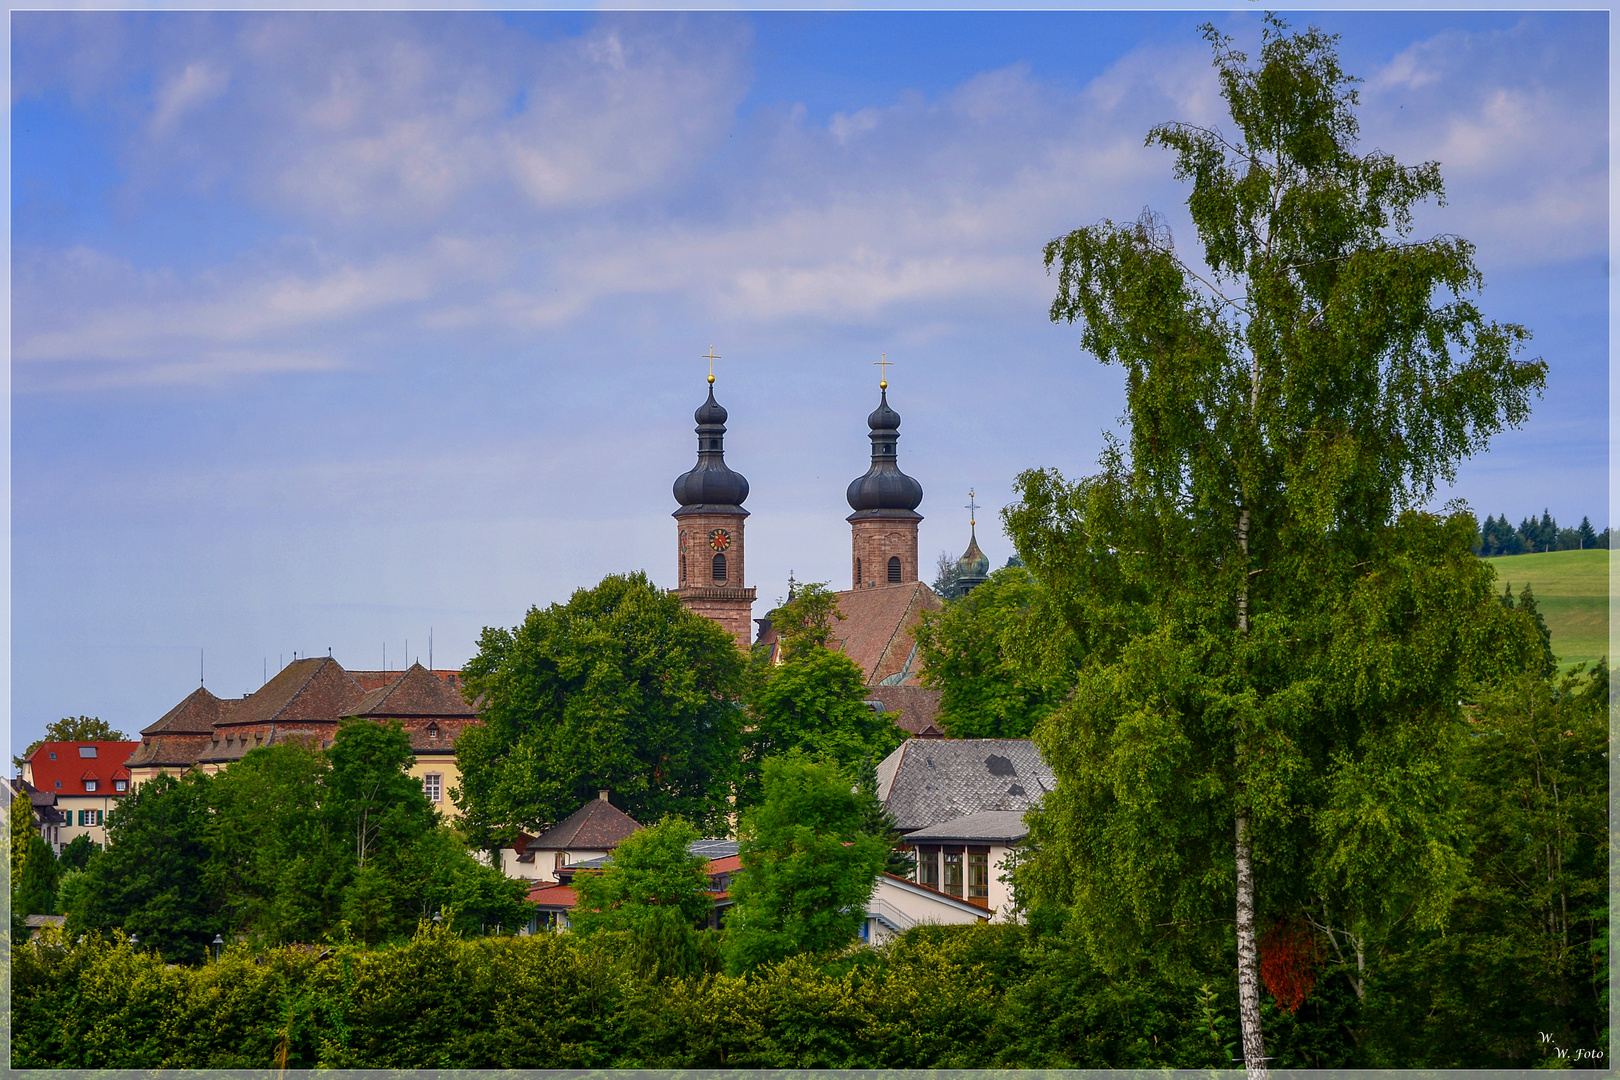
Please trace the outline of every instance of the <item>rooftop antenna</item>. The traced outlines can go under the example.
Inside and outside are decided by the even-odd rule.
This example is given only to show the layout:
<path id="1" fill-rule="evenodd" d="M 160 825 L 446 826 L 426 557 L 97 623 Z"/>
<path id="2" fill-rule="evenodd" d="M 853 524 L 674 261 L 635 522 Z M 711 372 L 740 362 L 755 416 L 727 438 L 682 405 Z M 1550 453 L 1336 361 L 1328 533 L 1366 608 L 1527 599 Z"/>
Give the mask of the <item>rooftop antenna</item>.
<path id="1" fill-rule="evenodd" d="M 261 687 L 267 683 L 267 654 L 262 660 L 262 668 Z"/>
<path id="2" fill-rule="evenodd" d="M 408 639 L 405 639 L 405 656 L 408 658 L 410 654 Z"/>
<path id="3" fill-rule="evenodd" d="M 430 625 L 430 642 L 429 646 L 430 656 L 429 670 L 433 670 L 433 629 Z"/>
<path id="4" fill-rule="evenodd" d="M 201 646 L 199 649 L 199 685 L 205 685 L 204 668 L 204 650 Z"/>

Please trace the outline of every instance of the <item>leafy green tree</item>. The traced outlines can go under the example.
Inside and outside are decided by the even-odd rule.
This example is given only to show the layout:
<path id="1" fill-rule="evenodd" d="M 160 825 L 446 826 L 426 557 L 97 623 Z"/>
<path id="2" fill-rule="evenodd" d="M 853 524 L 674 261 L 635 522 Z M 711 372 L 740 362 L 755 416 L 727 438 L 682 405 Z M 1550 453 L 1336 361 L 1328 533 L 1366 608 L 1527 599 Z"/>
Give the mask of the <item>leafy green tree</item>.
<path id="1" fill-rule="evenodd" d="M 864 704 L 869 695 L 861 669 L 847 657 L 829 647 L 834 621 L 844 618 L 825 583 L 798 585 L 794 597 L 770 613 L 780 641 L 779 664 L 754 663 L 748 701 L 749 726 L 744 739 L 743 766 L 737 804 L 744 809 L 759 802 L 764 763 L 770 758 L 797 751 L 852 772 L 864 758 L 881 759 L 901 743 L 905 735 L 889 718 Z"/>
<path id="2" fill-rule="evenodd" d="M 96 717 L 82 716 L 63 718 L 47 725 L 45 736 L 30 743 L 21 755 L 13 758 L 14 764 L 19 770 L 45 742 L 128 741 L 128 736 L 112 728 L 105 722 Z"/>
<path id="3" fill-rule="evenodd" d="M 228 922 L 234 928 L 247 928 L 268 943 L 314 942 L 341 917 L 342 892 L 354 868 L 347 821 L 339 821 L 340 833 L 331 828 L 338 816 L 322 814 L 329 766 L 319 751 L 302 742 L 284 742 L 253 750 L 215 777 L 211 785 L 208 830 L 210 884 L 220 892 Z"/>
<path id="4" fill-rule="evenodd" d="M 640 574 L 609 576 L 593 589 L 576 591 L 567 604 L 531 609 L 523 623 L 511 629 L 485 628 L 477 655 L 463 668 L 467 698 L 479 701 L 484 723 L 464 730 L 457 743 L 462 785 L 452 795 L 464 811 L 463 826 L 478 847 L 491 847 L 513 827 L 540 830 L 572 812 L 602 788 L 612 788 L 623 810 L 640 821 L 677 813 L 707 830 L 723 827 L 735 781 L 742 717 L 739 705 L 745 660 L 732 639 L 713 621 L 695 614 Z"/>
<path id="5" fill-rule="evenodd" d="M 854 940 L 865 917 L 865 905 L 884 866 L 888 844 L 863 830 L 862 801 L 843 773 L 833 766 L 795 754 L 765 762 L 763 801 L 742 817 L 740 850 L 742 869 L 733 882 L 734 907 L 728 917 L 730 964 L 740 970 L 795 954 L 842 948 Z"/>
<path id="6" fill-rule="evenodd" d="M 63 870 L 83 870 L 88 864 L 90 858 L 100 848 L 87 834 L 80 834 L 64 846 L 58 860 Z"/>
<path id="7" fill-rule="evenodd" d="M 1551 634 L 1544 617 L 1539 611 L 1531 586 L 1527 583 L 1515 601 L 1512 591 L 1511 582 L 1507 582 L 1499 601 L 1505 609 L 1521 611 L 1527 621 L 1533 625 L 1540 644 L 1540 668 L 1542 676 L 1551 677 L 1556 670 L 1557 659 L 1551 648 Z"/>
<path id="8" fill-rule="evenodd" d="M 1082 324 L 1081 345 L 1100 361 L 1125 368 L 1128 444 L 1108 443 L 1098 475 L 1073 486 L 1051 471 L 1025 472 L 1006 522 L 1021 554 L 1055 597 L 1086 657 L 1071 696 L 1039 724 L 1035 737 L 1060 780 L 1031 828 L 1041 856 L 1030 866 L 1045 895 L 1069 899 L 1091 947 L 1114 969 L 1154 956 L 1167 963 L 1214 962 L 1234 939 L 1242 1048 L 1251 1076 L 1265 1074 L 1255 925 L 1325 903 L 1329 925 L 1370 937 L 1409 910 L 1420 925 L 1440 925 L 1465 874 L 1454 755 L 1462 722 L 1457 704 L 1470 678 L 1526 659 L 1524 623 L 1492 601 L 1489 568 L 1471 555 L 1475 519 L 1418 512 L 1442 481 L 1502 427 L 1523 421 L 1546 365 L 1515 359 L 1528 332 L 1487 320 L 1469 297 L 1482 285 L 1469 243 L 1453 236 L 1411 240 L 1412 209 L 1443 194 L 1438 164 L 1405 167 L 1381 152 L 1358 153 L 1353 80 L 1340 68 L 1333 36 L 1266 18 L 1257 66 L 1212 27 L 1205 28 L 1234 132 L 1176 123 L 1153 129 L 1147 141 L 1172 150 L 1201 246 L 1201 260 L 1183 260 L 1161 219 L 1146 211 L 1134 225 L 1096 224 L 1051 241 L 1045 260 L 1060 278 L 1051 318 Z"/>
<path id="9" fill-rule="evenodd" d="M 883 871 L 904 878 L 910 878 L 915 868 L 915 856 L 909 851 L 901 849 L 903 837 L 892 814 L 878 798 L 878 783 L 874 759 L 869 755 L 862 759 L 855 771 L 856 780 L 855 787 L 860 807 L 860 829 L 863 833 L 881 839 L 888 848 Z"/>
<path id="10" fill-rule="evenodd" d="M 655 825 L 632 834 L 615 849 L 607 866 L 602 871 L 576 874 L 574 881 L 579 900 L 572 921 L 573 929 L 584 936 L 608 930 L 622 932 L 630 944 L 631 964 L 642 977 L 689 976 L 702 973 L 697 931 L 713 910 L 706 859 L 689 851 L 701 834 L 681 818 L 667 817 Z"/>
<path id="11" fill-rule="evenodd" d="M 942 689 L 938 724 L 952 738 L 1028 738 L 1037 720 L 1061 700 L 1074 659 L 1063 648 L 1071 640 L 1062 621 L 1051 608 L 1046 590 L 1025 567 L 1000 568 L 970 593 L 937 612 L 926 612 L 915 634 L 921 659 L 923 684 Z"/>
<path id="12" fill-rule="evenodd" d="M 9 820 L 11 831 L 11 887 L 13 912 L 25 916 L 29 914 L 51 914 L 55 909 L 58 872 L 57 860 L 49 845 L 35 829 L 32 806 L 28 794 L 21 791 L 9 807 Z"/>
<path id="13" fill-rule="evenodd" d="M 68 915 L 69 930 L 75 933 L 117 931 L 138 936 L 142 948 L 153 948 L 169 961 L 194 962 L 204 958 L 208 941 L 225 927 L 218 895 L 209 885 L 207 828 L 210 777 L 192 772 L 182 779 L 164 774 L 137 787 L 107 818 L 108 847 L 91 857 Z"/>

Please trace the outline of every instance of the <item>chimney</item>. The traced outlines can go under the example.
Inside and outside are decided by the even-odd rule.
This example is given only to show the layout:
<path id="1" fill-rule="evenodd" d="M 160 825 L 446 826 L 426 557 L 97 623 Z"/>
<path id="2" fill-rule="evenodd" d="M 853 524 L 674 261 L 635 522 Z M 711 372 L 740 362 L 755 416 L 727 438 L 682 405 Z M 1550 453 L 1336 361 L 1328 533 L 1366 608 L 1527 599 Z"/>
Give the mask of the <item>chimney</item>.
<path id="1" fill-rule="evenodd" d="M 604 802 L 609 802 L 609 789 L 599 789 L 598 796 L 598 800 Z"/>

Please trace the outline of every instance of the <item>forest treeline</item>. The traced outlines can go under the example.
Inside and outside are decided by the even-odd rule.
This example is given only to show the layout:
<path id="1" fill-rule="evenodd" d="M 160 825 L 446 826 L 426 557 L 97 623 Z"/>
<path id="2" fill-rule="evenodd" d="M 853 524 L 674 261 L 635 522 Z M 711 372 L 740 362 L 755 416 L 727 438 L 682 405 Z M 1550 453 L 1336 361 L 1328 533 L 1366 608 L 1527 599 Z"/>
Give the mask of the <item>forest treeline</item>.
<path id="1" fill-rule="evenodd" d="M 1474 548 L 1476 554 L 1487 557 L 1570 550 L 1609 549 L 1615 530 L 1611 527 L 1599 532 L 1595 531 L 1588 517 L 1584 516 L 1578 526 L 1562 528 L 1545 508 L 1539 520 L 1533 515 L 1525 517 L 1515 528 L 1504 513 L 1500 518 L 1490 515 L 1478 527 Z"/>

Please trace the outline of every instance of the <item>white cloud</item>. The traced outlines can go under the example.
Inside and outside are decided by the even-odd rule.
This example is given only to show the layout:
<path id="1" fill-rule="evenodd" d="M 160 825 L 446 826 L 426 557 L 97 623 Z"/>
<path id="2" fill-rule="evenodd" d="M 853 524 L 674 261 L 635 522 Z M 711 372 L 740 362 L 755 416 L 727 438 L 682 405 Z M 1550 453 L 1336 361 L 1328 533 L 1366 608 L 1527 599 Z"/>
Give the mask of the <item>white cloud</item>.
<path id="1" fill-rule="evenodd" d="M 178 74 L 169 80 L 159 92 L 151 126 L 154 133 L 161 134 L 166 131 L 185 114 L 224 93 L 229 83 L 229 75 L 225 70 L 207 61 L 198 61 L 189 64 Z"/>

